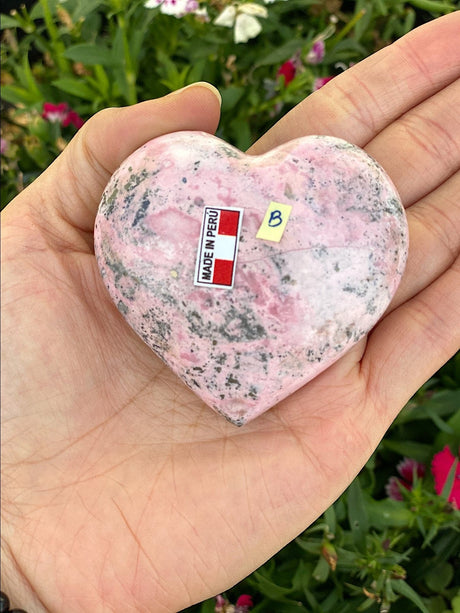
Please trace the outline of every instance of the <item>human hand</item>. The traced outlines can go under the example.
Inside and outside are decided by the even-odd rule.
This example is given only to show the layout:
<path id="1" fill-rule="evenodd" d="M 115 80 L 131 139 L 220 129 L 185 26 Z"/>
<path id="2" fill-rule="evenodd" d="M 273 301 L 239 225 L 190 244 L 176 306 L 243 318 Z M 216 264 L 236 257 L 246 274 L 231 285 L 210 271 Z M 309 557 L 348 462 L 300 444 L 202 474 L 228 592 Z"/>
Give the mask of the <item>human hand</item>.
<path id="1" fill-rule="evenodd" d="M 458 281 L 460 161 L 460 85 L 459 12 L 432 22 L 337 77 L 298 106 L 251 148 L 251 153 L 261 153 L 292 138 L 313 133 L 336 135 L 362 146 L 383 165 L 395 183 L 408 210 L 411 246 L 406 273 L 387 314 L 370 334 L 337 363 L 279 405 L 239 430 L 208 409 L 165 367 L 124 322 L 108 296 L 97 271 L 92 242 L 92 228 L 100 195 L 112 172 L 125 157 L 144 142 L 164 132 L 191 128 L 213 132 L 218 122 L 218 102 L 203 86 L 126 109 L 108 110 L 92 118 L 53 165 L 3 213 L 3 401 L 3 586 L 28 611 L 176 611 L 221 591 L 243 578 L 308 526 L 339 496 L 364 464 L 405 402 L 459 347 L 460 285 Z"/>

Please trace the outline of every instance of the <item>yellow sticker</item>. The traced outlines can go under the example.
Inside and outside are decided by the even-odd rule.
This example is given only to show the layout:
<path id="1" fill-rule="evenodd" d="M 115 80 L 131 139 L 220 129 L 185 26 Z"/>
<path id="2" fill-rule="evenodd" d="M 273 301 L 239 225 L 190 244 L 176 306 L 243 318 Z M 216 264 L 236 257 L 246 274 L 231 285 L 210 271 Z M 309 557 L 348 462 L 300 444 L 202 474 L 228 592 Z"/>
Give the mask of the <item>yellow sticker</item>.
<path id="1" fill-rule="evenodd" d="M 261 225 L 256 235 L 256 238 L 277 242 L 280 242 L 290 215 L 293 206 L 271 201 L 268 207 Z"/>

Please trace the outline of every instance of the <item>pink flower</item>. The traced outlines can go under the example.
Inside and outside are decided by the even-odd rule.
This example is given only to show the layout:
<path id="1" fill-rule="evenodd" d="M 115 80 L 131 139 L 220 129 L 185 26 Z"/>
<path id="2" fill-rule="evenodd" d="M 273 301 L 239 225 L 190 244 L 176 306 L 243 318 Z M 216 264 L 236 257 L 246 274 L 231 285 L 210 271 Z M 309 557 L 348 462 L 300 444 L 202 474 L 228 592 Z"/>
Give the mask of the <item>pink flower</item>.
<path id="1" fill-rule="evenodd" d="M 423 478 L 425 474 L 426 468 L 424 464 L 418 462 L 414 459 L 410 458 L 405 458 L 396 466 L 397 470 L 403 479 L 409 483 L 412 484 L 414 480 L 414 474 L 419 478 Z"/>
<path id="2" fill-rule="evenodd" d="M 43 105 L 42 117 L 48 121 L 52 123 L 58 122 L 62 124 L 67 116 L 68 112 L 68 107 L 67 103 L 63 102 L 55 105 L 46 101 Z"/>
<path id="3" fill-rule="evenodd" d="M 84 121 L 74 110 L 70 109 L 67 103 L 63 102 L 56 105 L 45 101 L 43 108 L 42 117 L 46 120 L 52 123 L 60 123 L 64 128 L 71 124 L 78 130 L 83 125 Z"/>
<path id="4" fill-rule="evenodd" d="M 253 603 L 252 598 L 250 595 L 244 594 L 237 599 L 236 604 L 235 613 L 246 613 L 253 607 Z"/>
<path id="5" fill-rule="evenodd" d="M 284 83 L 286 87 L 294 78 L 296 73 L 296 66 L 292 60 L 288 60 L 282 64 L 277 73 L 277 77 L 282 76 L 284 77 Z"/>
<path id="6" fill-rule="evenodd" d="M 306 60 L 309 64 L 316 64 L 320 63 L 323 59 L 325 54 L 325 44 L 323 39 L 318 39 L 313 43 L 312 47 L 307 55 Z"/>
<path id="7" fill-rule="evenodd" d="M 84 121 L 74 110 L 70 110 L 65 118 L 62 123 L 63 127 L 66 127 L 72 123 L 77 130 L 81 128 L 84 123 Z"/>
<path id="8" fill-rule="evenodd" d="M 335 77 L 332 76 L 329 76 L 325 77 L 319 77 L 314 80 L 313 87 L 313 91 L 317 91 L 318 90 L 325 85 Z"/>
<path id="9" fill-rule="evenodd" d="M 434 479 L 436 493 L 440 496 L 448 477 L 450 471 L 455 461 L 456 463 L 455 474 L 452 488 L 447 499 L 456 509 L 460 509 L 460 461 L 452 453 L 449 447 L 446 445 L 443 450 L 434 455 L 432 462 L 431 468 Z"/>
<path id="10" fill-rule="evenodd" d="M 230 602 L 221 595 L 215 597 L 216 604 L 214 609 L 215 613 L 248 613 L 253 606 L 252 596 L 246 594 L 242 594 L 237 600 L 235 605 L 228 603 Z"/>
<path id="11" fill-rule="evenodd" d="M 402 479 L 392 476 L 389 480 L 385 487 L 386 492 L 388 497 L 399 501 L 403 500 L 403 496 L 401 490 L 402 487 L 409 491 L 412 489 L 414 482 L 414 476 L 417 478 L 422 478 L 425 474 L 426 468 L 424 464 L 420 463 L 413 459 L 409 458 L 404 458 L 396 467 Z"/>
<path id="12" fill-rule="evenodd" d="M 0 139 L 0 154 L 3 155 L 5 154 L 9 146 L 8 141 L 2 137 Z"/>
<path id="13" fill-rule="evenodd" d="M 182 17 L 188 13 L 196 13 L 199 9 L 199 4 L 197 0 L 148 0 L 144 3 L 144 7 L 150 9 L 161 5 L 160 11 L 165 14 L 172 15 L 178 18 Z"/>
<path id="14" fill-rule="evenodd" d="M 401 486 L 408 490 L 412 490 L 412 485 L 398 478 L 399 477 L 392 476 L 389 480 L 385 487 L 385 490 L 388 497 L 394 500 L 403 501 L 403 496 L 401 490 Z"/>
<path id="15" fill-rule="evenodd" d="M 226 610 L 225 609 L 224 607 L 228 604 L 228 601 L 221 595 L 217 595 L 215 598 L 216 602 L 215 607 L 215 613 L 221 613 Z"/>

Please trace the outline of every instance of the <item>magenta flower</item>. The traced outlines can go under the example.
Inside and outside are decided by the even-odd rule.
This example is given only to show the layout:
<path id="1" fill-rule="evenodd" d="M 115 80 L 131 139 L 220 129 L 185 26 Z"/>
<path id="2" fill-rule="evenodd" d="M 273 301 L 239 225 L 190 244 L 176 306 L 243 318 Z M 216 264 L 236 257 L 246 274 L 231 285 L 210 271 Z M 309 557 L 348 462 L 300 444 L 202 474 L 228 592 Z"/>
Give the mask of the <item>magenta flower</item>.
<path id="1" fill-rule="evenodd" d="M 0 154 L 3 155 L 5 154 L 9 146 L 8 141 L 2 137 L 0 139 Z"/>
<path id="2" fill-rule="evenodd" d="M 318 90 L 325 85 L 335 77 L 332 76 L 329 76 L 325 77 L 319 77 L 314 80 L 313 87 L 313 91 L 317 91 Z"/>
<path id="3" fill-rule="evenodd" d="M 52 103 L 46 102 L 43 105 L 42 117 L 46 120 L 52 123 L 60 123 L 64 128 L 71 124 L 78 130 L 83 125 L 84 121 L 74 110 L 70 109 L 67 103 L 63 102 L 56 105 Z"/>
<path id="4" fill-rule="evenodd" d="M 307 55 L 306 60 L 309 64 L 316 64 L 320 63 L 323 59 L 325 54 L 325 45 L 324 40 L 320 38 L 313 43 L 312 47 Z"/>
<path id="5" fill-rule="evenodd" d="M 441 495 L 443 489 L 448 477 L 450 471 L 454 463 L 457 462 L 455 472 L 452 488 L 448 496 L 448 500 L 456 509 L 460 509 L 460 460 L 454 456 L 447 444 L 443 449 L 443 450 L 434 455 L 432 462 L 431 468 L 434 480 L 436 494 Z"/>
<path id="6" fill-rule="evenodd" d="M 403 501 L 403 495 L 401 491 L 401 486 L 408 490 L 412 490 L 412 485 L 398 478 L 398 477 L 393 476 L 389 478 L 388 482 L 385 487 L 385 490 L 388 497 L 394 500 Z"/>
<path id="7" fill-rule="evenodd" d="M 424 464 L 418 462 L 414 459 L 410 458 L 404 458 L 396 467 L 398 472 L 405 481 L 412 484 L 414 480 L 414 474 L 420 479 L 424 477 L 426 470 L 426 468 Z"/>
<path id="8" fill-rule="evenodd" d="M 284 77 L 284 85 L 286 86 L 294 79 L 296 72 L 296 66 L 292 60 L 288 60 L 281 65 L 277 72 L 277 77 L 282 76 Z"/>
<path id="9" fill-rule="evenodd" d="M 81 128 L 84 123 L 84 120 L 73 110 L 69 110 L 69 111 L 62 123 L 63 126 L 66 127 L 71 124 L 74 125 L 74 126 L 77 130 Z"/>
<path id="10" fill-rule="evenodd" d="M 42 117 L 48 121 L 52 123 L 63 123 L 68 113 L 68 107 L 67 103 L 63 102 L 56 105 L 52 103 L 46 102 L 43 105 Z"/>
<path id="11" fill-rule="evenodd" d="M 388 497 L 400 501 L 404 499 L 400 488 L 404 488 L 409 491 L 412 489 L 414 482 L 414 478 L 422 479 L 425 474 L 426 468 L 424 464 L 420 463 L 413 459 L 409 458 L 404 458 L 396 467 L 398 472 L 402 478 L 396 477 L 395 476 L 391 477 L 385 487 L 386 492 Z"/>
<path id="12" fill-rule="evenodd" d="M 237 599 L 235 609 L 235 613 L 246 613 L 253 607 L 253 603 L 252 598 L 250 595 L 244 594 Z"/>
<path id="13" fill-rule="evenodd" d="M 221 595 L 216 596 L 215 601 L 216 599 L 215 610 L 214 608 L 215 613 L 248 613 L 253 606 L 252 596 L 246 594 L 242 594 L 237 600 L 235 605 L 228 603 L 230 602 Z"/>

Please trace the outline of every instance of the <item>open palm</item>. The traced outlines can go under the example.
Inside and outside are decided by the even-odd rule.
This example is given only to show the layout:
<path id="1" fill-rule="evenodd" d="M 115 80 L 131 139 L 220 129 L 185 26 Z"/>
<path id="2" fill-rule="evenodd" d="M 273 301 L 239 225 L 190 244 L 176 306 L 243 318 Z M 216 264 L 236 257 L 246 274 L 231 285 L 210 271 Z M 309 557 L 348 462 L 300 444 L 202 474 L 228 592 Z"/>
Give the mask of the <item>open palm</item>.
<path id="1" fill-rule="evenodd" d="M 219 107 L 213 92 L 199 85 L 165 98 L 122 109 L 106 110 L 88 121 L 57 161 L 3 213 L 3 569 L 4 588 L 30 611 L 110 611 L 173 612 L 228 588 L 251 572 L 309 525 L 338 497 L 365 463 L 399 410 L 420 385 L 456 351 L 460 344 L 460 291 L 458 257 L 460 242 L 460 81 L 459 12 L 426 25 L 339 76 L 294 109 L 252 147 L 251 153 L 259 154 L 294 137 L 315 133 L 339 136 L 365 148 L 391 175 L 408 210 L 411 246 L 406 275 L 386 315 L 369 336 L 331 368 L 254 422 L 238 429 L 210 410 L 176 378 L 127 326 L 110 299 L 99 276 L 93 250 L 92 230 L 99 198 L 112 172 L 131 151 L 158 134 L 185 129 L 216 130 Z"/>

